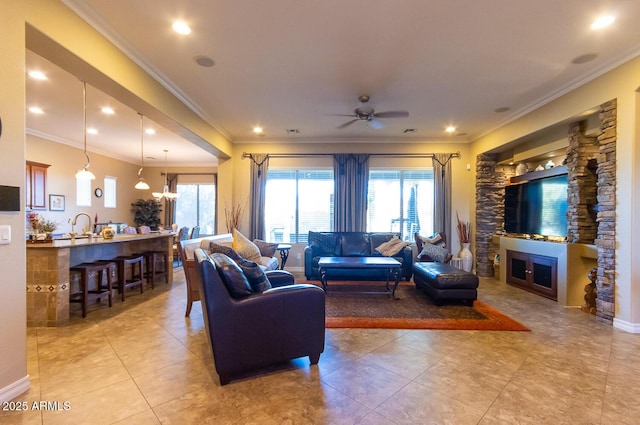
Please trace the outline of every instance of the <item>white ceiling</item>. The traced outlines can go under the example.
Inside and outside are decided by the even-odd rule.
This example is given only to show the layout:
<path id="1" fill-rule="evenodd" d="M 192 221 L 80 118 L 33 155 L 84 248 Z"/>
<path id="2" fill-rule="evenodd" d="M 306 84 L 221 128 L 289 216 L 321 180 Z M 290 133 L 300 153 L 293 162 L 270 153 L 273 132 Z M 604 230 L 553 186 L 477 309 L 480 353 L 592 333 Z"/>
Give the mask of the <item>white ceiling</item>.
<path id="1" fill-rule="evenodd" d="M 252 1 L 248 0 L 63 0 L 68 5 L 187 103 L 192 109 L 234 142 L 275 141 L 279 142 L 342 141 L 355 142 L 424 141 L 443 140 L 470 141 L 640 54 L 640 0 L 548 0 L 526 1 L 500 0 L 347 0 L 299 1 L 293 0 Z M 336 128 L 351 118 L 331 114 L 351 114 L 361 94 L 371 95 L 371 104 L 377 111 L 408 110 L 408 118 L 385 119 L 385 129 L 373 129 L 359 122 L 341 130 Z M 75 79 L 75 89 L 64 89 L 61 95 L 48 94 L 52 108 L 64 110 L 73 102 L 81 106 L 81 84 Z M 129 126 L 129 147 L 139 140 L 139 120 L 132 110 L 125 119 L 110 117 L 104 128 Z M 80 110 L 60 116 L 70 133 L 57 136 L 69 140 L 82 135 Z M 616 16 L 613 26 L 597 31 L 589 26 L 602 13 Z M 40 125 L 44 118 L 28 116 L 28 128 L 52 135 L 54 126 Z M 171 23 L 179 18 L 191 25 L 192 33 L 185 36 L 172 32 Z M 27 84 L 28 101 L 32 101 L 49 81 Z M 202 162 L 202 150 L 193 146 L 180 161 Z M 216 61 L 212 68 L 196 64 L 193 57 L 204 55 Z M 576 57 L 595 53 L 595 60 L 580 64 L 571 63 Z M 181 147 L 171 146 L 168 161 L 177 160 Z M 251 132 L 254 125 L 264 127 L 265 135 L 257 136 Z M 452 137 L 443 132 L 449 124 L 458 129 Z M 139 151 L 130 148 L 133 162 L 139 161 Z M 286 129 L 299 129 L 299 134 L 287 134 Z M 416 133 L 402 133 L 407 128 L 417 129 Z M 98 148 L 109 152 L 109 145 Z M 506 107 L 506 113 L 494 111 Z"/>

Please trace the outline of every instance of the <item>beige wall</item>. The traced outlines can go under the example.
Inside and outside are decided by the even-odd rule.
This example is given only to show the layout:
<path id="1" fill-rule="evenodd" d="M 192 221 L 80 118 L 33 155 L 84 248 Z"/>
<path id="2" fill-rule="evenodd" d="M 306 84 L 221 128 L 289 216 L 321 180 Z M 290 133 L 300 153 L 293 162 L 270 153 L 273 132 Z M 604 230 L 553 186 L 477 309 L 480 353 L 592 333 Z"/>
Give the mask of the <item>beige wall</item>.
<path id="1" fill-rule="evenodd" d="M 616 311 L 614 321 L 614 326 L 633 332 L 640 332 L 640 263 L 632 260 L 640 255 L 640 218 L 637 213 L 637 206 L 640 199 L 640 155 L 637 148 L 640 119 L 638 87 L 640 87 L 640 58 L 636 58 L 605 74 L 548 104 L 490 133 L 476 141 L 472 147 L 472 155 L 476 155 L 490 150 L 524 136 L 577 116 L 590 109 L 615 98 L 618 112 L 616 219 Z"/>
<path id="2" fill-rule="evenodd" d="M 25 241 L 23 235 L 25 211 L 16 212 L 0 212 L 0 224 L 11 226 L 12 240 L 9 245 L 0 245 L 0 268 L 3 274 L 0 284 L 2 288 L 0 299 L 0 359 L 0 401 L 5 401 L 27 390 L 29 386 L 26 363 L 26 264 Z M 2 134 L 0 138 L 0 184 L 20 187 L 22 204 L 24 205 L 25 129 L 25 81 L 24 64 L 25 58 L 23 5 L 19 2 L 1 2 L 0 7 L 0 84 L 0 117 L 2 121 Z"/>
<path id="3" fill-rule="evenodd" d="M 272 154 L 285 153 L 289 154 L 328 153 L 363 153 L 380 154 L 384 153 L 403 154 L 447 153 L 460 152 L 460 158 L 451 159 L 453 192 L 452 201 L 452 223 L 455 223 L 456 211 L 462 219 L 473 217 L 470 201 L 475 195 L 473 171 L 475 167 L 475 159 L 470 156 L 469 144 L 444 142 L 406 143 L 392 141 L 388 143 L 307 143 L 301 144 L 275 143 L 238 144 L 234 146 L 232 158 L 229 162 L 233 163 L 232 177 L 233 181 L 233 192 L 225 194 L 226 198 L 219 194 L 221 203 L 230 198 L 229 205 L 244 203 L 249 199 L 250 183 L 250 159 L 242 159 L 242 153 L 268 153 Z M 432 160 L 427 158 L 398 158 L 382 156 L 374 156 L 370 160 L 371 167 L 405 167 L 409 168 L 432 167 Z M 291 167 L 333 167 L 331 157 L 294 158 L 278 158 L 270 159 L 270 166 Z M 249 216 L 245 214 L 239 230 L 248 233 L 249 225 Z M 450 239 L 452 252 L 457 253 L 460 247 L 455 234 Z M 287 264 L 296 267 L 296 254 L 301 250 L 295 247 Z M 472 171 L 467 171 L 467 164 L 471 164 Z"/>
<path id="4" fill-rule="evenodd" d="M 97 214 L 99 222 L 125 222 L 132 223 L 133 215 L 130 204 L 140 197 L 141 192 L 133 187 L 138 180 L 137 173 L 139 166 L 93 153 L 89 153 L 91 161 L 90 170 L 96 175 L 96 179 L 92 181 L 92 192 L 99 187 L 104 189 L 104 176 L 116 177 L 117 193 L 116 208 L 104 208 L 104 197 L 100 198 L 92 196 L 92 205 L 88 207 L 76 207 L 76 198 L 75 173 L 86 162 L 83 150 L 33 136 L 27 136 L 26 151 L 27 160 L 49 164 L 47 171 L 47 194 L 57 194 L 65 196 L 65 211 L 59 212 L 44 210 L 36 210 L 40 215 L 57 222 L 59 226 L 56 232 L 70 232 L 71 226 L 67 221 L 80 212 L 88 212 L 93 218 Z M 79 220 L 78 224 L 84 226 L 86 222 L 84 218 Z"/>
<path id="5" fill-rule="evenodd" d="M 44 210 L 34 210 L 41 215 L 57 222 L 59 226 L 56 232 L 66 233 L 71 231 L 70 219 L 80 212 L 88 212 L 93 218 L 97 213 L 99 222 L 124 222 L 134 225 L 131 204 L 138 199 L 151 199 L 153 192 L 162 192 L 164 184 L 164 172 L 171 173 L 197 173 L 210 174 L 216 172 L 216 166 L 206 167 L 144 167 L 143 174 L 145 180 L 150 186 L 150 190 L 138 190 L 133 187 L 138 181 L 139 165 L 133 164 L 90 152 L 91 165 L 90 169 L 96 176 L 96 180 L 92 181 L 92 193 L 97 187 L 104 188 L 104 177 L 108 176 L 117 178 L 117 191 L 116 208 L 104 208 L 104 198 L 92 197 L 92 207 L 76 206 L 75 172 L 86 162 L 83 150 L 34 136 L 28 135 L 26 141 L 26 160 L 49 164 L 47 172 L 47 194 L 65 195 L 66 206 L 65 211 L 59 212 Z M 80 218 L 78 224 L 85 226 L 85 218 Z"/>

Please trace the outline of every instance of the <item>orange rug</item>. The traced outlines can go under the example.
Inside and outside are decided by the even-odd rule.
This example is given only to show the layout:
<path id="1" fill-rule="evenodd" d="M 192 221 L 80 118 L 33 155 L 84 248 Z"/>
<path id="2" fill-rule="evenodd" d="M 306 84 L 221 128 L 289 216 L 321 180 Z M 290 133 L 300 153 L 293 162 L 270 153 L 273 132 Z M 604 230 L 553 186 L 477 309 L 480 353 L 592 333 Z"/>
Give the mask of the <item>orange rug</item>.
<path id="1" fill-rule="evenodd" d="M 457 304 L 446 304 L 438 307 L 426 294 L 417 290 L 412 282 L 402 282 L 395 293 L 400 299 L 394 300 L 384 292 L 384 282 L 343 282 L 329 281 L 326 299 L 326 328 L 377 328 L 410 329 L 469 330 L 517 331 L 531 331 L 527 327 L 507 316 L 484 302 L 476 300 L 472 306 Z M 321 286 L 319 282 L 305 282 Z"/>

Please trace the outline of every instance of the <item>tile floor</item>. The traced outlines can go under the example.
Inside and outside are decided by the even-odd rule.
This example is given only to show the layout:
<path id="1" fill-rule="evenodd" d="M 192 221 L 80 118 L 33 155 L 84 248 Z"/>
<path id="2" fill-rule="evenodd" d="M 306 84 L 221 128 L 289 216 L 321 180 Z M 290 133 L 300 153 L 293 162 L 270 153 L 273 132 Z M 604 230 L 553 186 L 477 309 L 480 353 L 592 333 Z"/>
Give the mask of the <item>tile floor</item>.
<path id="1" fill-rule="evenodd" d="M 28 328 L 28 369 L 32 389 L 13 401 L 69 403 L 70 411 L 33 410 L 0 414 L 1 424 L 414 424 L 637 424 L 640 418 L 640 335 L 625 333 L 596 321 L 592 316 L 486 278 L 481 279 L 480 298 L 531 328 L 532 332 L 511 332 L 327 329 L 325 351 L 318 366 L 310 367 L 305 358 L 250 378 L 236 380 L 224 387 L 215 386 L 211 377 L 212 360 L 207 346 L 199 303 L 185 320 L 185 288 L 183 272 L 178 268 L 172 287 L 160 285 L 108 308 L 93 309 L 84 321 L 75 309 L 71 326 L 63 328 Z"/>

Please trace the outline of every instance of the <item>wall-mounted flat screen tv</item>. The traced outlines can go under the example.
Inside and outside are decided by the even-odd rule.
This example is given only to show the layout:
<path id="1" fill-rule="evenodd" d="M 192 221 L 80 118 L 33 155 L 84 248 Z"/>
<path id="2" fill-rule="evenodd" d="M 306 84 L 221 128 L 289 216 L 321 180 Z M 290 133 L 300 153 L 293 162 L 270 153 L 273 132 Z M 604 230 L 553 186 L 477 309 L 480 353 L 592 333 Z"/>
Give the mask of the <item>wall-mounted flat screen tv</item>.
<path id="1" fill-rule="evenodd" d="M 504 213 L 505 231 L 510 233 L 529 234 L 536 234 L 546 236 L 567 236 L 567 197 L 568 179 L 567 174 L 538 179 L 519 184 L 506 186 L 505 191 Z"/>

